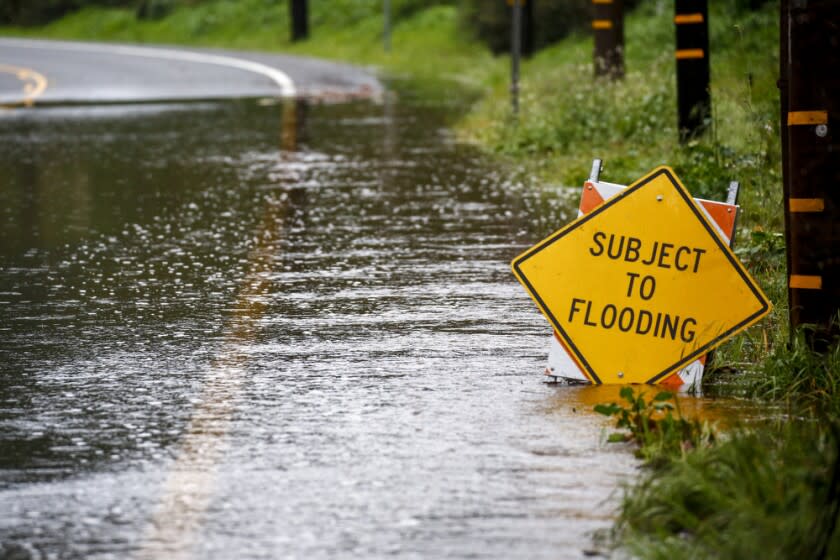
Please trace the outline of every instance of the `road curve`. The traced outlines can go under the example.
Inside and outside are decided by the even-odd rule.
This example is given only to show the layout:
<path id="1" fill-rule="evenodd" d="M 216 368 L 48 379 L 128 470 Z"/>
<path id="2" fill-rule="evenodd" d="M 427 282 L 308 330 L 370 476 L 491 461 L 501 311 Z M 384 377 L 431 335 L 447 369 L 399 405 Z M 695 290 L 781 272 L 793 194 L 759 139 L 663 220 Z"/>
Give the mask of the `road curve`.
<path id="1" fill-rule="evenodd" d="M 0 38 L 0 106 L 17 106 L 71 104 L 128 103 L 272 97 L 339 99 L 377 97 L 383 88 L 375 77 L 362 69 L 349 65 L 298 56 L 229 50 L 102 43 Z"/>

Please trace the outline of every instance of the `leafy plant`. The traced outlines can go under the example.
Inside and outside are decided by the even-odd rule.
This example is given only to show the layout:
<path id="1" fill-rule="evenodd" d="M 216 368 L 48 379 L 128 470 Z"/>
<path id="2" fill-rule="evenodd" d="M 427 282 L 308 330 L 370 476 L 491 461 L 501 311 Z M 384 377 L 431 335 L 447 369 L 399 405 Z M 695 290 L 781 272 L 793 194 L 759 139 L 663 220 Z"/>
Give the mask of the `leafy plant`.
<path id="1" fill-rule="evenodd" d="M 679 457 L 689 450 L 710 445 L 715 440 L 715 436 L 709 425 L 696 419 L 686 419 L 681 414 L 678 401 L 673 393 L 666 391 L 659 392 L 649 400 L 644 399 L 646 394 L 641 388 L 637 393 L 631 385 L 622 388 L 619 394 L 625 403 L 596 404 L 594 410 L 599 413 L 616 419 L 615 427 L 626 431 L 613 433 L 607 438 L 609 442 L 633 441 L 639 446 L 637 455 L 655 466 L 667 463 L 674 457 Z"/>
<path id="2" fill-rule="evenodd" d="M 766 231 L 757 225 L 749 234 L 748 242 L 735 250 L 736 254 L 749 265 L 752 270 L 773 270 L 783 264 L 785 253 L 785 242 L 783 233 Z"/>

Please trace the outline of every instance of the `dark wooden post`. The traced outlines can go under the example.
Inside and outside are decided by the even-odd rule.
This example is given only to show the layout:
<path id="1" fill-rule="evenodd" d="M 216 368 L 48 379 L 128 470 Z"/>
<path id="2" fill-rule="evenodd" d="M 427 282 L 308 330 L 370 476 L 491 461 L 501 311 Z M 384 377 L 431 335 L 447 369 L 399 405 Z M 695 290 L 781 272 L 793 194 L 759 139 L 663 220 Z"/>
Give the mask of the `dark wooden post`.
<path id="1" fill-rule="evenodd" d="M 681 141 L 686 141 L 704 131 L 710 122 L 711 111 L 709 45 L 708 30 L 708 0 L 676 0 L 675 5 L 676 45 L 678 112 L 678 127 Z"/>
<path id="2" fill-rule="evenodd" d="M 780 74 L 781 122 L 790 319 L 792 327 L 808 324 L 817 326 L 810 339 L 815 349 L 822 350 L 830 338 L 840 334 L 840 325 L 836 323 L 840 302 L 840 133 L 840 103 L 840 36 L 837 31 L 840 21 L 840 3 L 830 0 L 783 0 L 781 6 Z"/>
<path id="3" fill-rule="evenodd" d="M 618 79 L 624 77 L 624 34 L 623 30 L 624 0 L 593 0 L 593 12 L 592 27 L 594 35 L 594 68 L 596 77 L 604 76 L 613 79 Z"/>
<path id="4" fill-rule="evenodd" d="M 678 114 L 678 127 L 681 141 L 685 141 L 703 132 L 710 123 L 711 111 L 710 76 L 708 24 L 708 0 L 675 0 L 676 49 Z"/>
<path id="5" fill-rule="evenodd" d="M 308 23 L 308 9 L 307 0 L 290 0 L 291 30 L 291 36 L 293 42 L 307 39 L 309 34 Z"/>
<path id="6" fill-rule="evenodd" d="M 391 51 L 391 0 L 384 0 L 383 5 L 383 48 L 386 53 Z"/>
<path id="7" fill-rule="evenodd" d="M 536 0 L 523 0 L 522 29 L 522 43 L 521 45 L 522 55 L 527 58 L 533 55 L 535 51 L 536 45 L 534 18 L 534 4 Z"/>
<path id="8" fill-rule="evenodd" d="M 522 9 L 524 0 L 508 0 L 512 3 L 511 52 L 511 85 L 510 89 L 513 115 L 517 117 L 519 110 L 519 88 L 520 64 L 522 41 Z"/>

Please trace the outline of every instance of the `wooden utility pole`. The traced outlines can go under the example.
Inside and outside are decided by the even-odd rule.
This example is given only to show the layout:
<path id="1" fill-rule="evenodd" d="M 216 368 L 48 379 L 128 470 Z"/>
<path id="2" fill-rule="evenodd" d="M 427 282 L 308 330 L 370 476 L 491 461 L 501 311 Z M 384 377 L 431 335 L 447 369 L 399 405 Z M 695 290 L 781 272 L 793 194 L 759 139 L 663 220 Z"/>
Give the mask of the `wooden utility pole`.
<path id="1" fill-rule="evenodd" d="M 522 22 L 522 30 L 521 47 L 522 55 L 526 58 L 530 57 L 535 53 L 536 43 L 534 17 L 534 5 L 536 0 L 522 0 L 523 5 Z"/>
<path id="2" fill-rule="evenodd" d="M 593 10 L 592 28 L 594 35 L 594 71 L 596 77 L 607 77 L 611 79 L 618 79 L 623 78 L 625 72 L 624 63 L 624 34 L 623 30 L 624 10 L 624 0 L 592 0 Z"/>
<path id="3" fill-rule="evenodd" d="M 781 0 L 780 67 L 781 123 L 790 323 L 793 328 L 809 324 L 817 327 L 809 339 L 815 349 L 823 350 L 829 340 L 840 333 L 837 321 L 840 308 L 840 183 L 840 133 L 840 102 L 840 34 L 840 4 L 835 0 Z"/>
<path id="4" fill-rule="evenodd" d="M 293 42 L 307 39 L 309 35 L 308 16 L 308 5 L 307 0 L 290 0 L 291 30 L 291 37 Z"/>
<path id="5" fill-rule="evenodd" d="M 513 115 L 517 117 L 519 110 L 519 89 L 520 65 L 522 42 L 522 9 L 524 0 L 508 0 L 512 5 L 511 47 L 511 85 L 510 89 Z"/>
<path id="6" fill-rule="evenodd" d="M 708 23 L 708 0 L 675 0 L 676 51 L 678 112 L 678 125 L 680 140 L 684 142 L 703 132 L 710 123 L 711 115 L 710 74 Z"/>
<path id="7" fill-rule="evenodd" d="M 386 53 L 391 51 L 391 0 L 383 0 L 383 48 Z"/>

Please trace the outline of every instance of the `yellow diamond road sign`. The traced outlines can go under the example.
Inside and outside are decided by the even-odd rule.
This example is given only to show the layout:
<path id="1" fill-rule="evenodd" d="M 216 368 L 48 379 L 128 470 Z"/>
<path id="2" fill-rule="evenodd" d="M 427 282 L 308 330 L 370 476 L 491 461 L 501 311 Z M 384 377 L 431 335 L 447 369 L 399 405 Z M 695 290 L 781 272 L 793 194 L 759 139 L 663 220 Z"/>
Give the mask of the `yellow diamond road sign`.
<path id="1" fill-rule="evenodd" d="M 517 257 L 512 264 L 513 271 L 562 338 L 575 360 L 593 383 L 654 383 L 694 360 L 769 313 L 770 302 L 669 167 L 660 167 L 587 215 L 581 217 Z"/>

